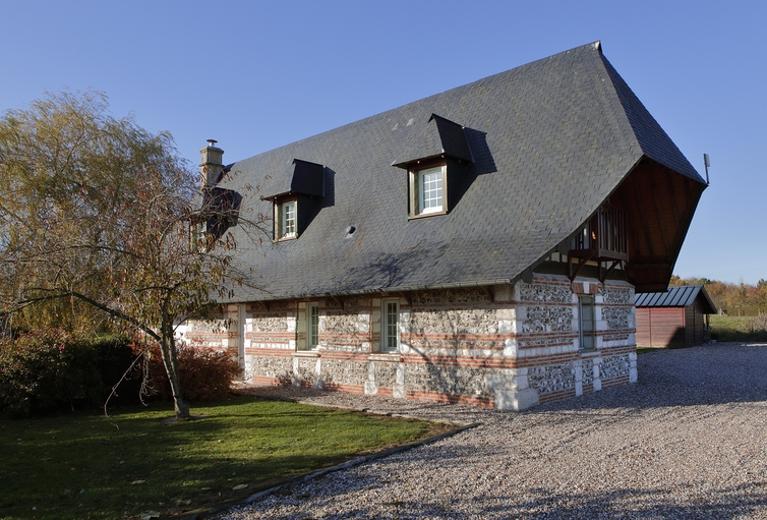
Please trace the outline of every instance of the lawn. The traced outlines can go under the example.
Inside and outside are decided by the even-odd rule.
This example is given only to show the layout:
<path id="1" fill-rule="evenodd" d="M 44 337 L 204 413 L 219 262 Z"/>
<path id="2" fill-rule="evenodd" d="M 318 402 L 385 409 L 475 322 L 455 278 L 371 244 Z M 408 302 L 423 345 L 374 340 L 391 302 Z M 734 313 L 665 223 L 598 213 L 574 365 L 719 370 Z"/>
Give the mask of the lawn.
<path id="1" fill-rule="evenodd" d="M 83 519 L 132 518 L 152 510 L 174 516 L 190 510 L 215 506 L 242 498 L 273 483 L 368 452 L 415 440 L 445 429 L 443 425 L 335 410 L 287 402 L 242 397 L 215 405 L 194 408 L 193 413 L 204 417 L 194 421 L 170 424 L 162 419 L 170 416 L 170 408 L 130 410 L 109 417 L 81 414 L 32 419 L 0 421 L 0 518 Z"/>
<path id="2" fill-rule="evenodd" d="M 729 342 L 767 342 L 767 331 L 761 326 L 757 324 L 757 318 L 744 316 L 710 315 L 711 337 L 718 341 Z"/>

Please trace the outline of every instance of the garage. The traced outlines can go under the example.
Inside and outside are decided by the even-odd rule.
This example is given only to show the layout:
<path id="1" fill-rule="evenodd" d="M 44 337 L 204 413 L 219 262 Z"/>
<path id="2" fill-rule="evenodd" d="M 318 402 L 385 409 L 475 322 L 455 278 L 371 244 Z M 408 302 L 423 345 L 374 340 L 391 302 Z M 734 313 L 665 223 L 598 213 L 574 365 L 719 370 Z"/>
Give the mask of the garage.
<path id="1" fill-rule="evenodd" d="M 671 287 L 665 292 L 639 293 L 635 294 L 636 318 L 636 342 L 638 347 L 679 347 L 699 345 L 705 342 L 708 336 L 708 315 L 718 313 L 717 308 L 703 285 Z"/>

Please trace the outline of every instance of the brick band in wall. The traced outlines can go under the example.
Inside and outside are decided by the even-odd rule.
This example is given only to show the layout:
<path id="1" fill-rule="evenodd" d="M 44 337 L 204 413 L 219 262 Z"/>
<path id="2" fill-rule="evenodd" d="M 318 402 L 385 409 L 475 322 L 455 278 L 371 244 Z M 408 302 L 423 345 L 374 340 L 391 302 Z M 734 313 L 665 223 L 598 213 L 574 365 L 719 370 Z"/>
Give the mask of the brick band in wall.
<path id="1" fill-rule="evenodd" d="M 307 301 L 245 305 L 245 323 L 237 324 L 238 306 L 229 306 L 223 313 L 236 322 L 224 334 L 192 327 L 207 346 L 219 342 L 230 349 L 239 344 L 245 354 L 246 375 L 259 384 L 308 384 L 335 390 L 401 397 L 519 408 L 543 401 L 564 398 L 636 380 L 636 359 L 634 342 L 633 287 L 623 282 L 602 283 L 584 278 L 574 283 L 559 275 L 535 275 L 533 281 L 504 286 L 411 292 L 384 296 L 399 301 L 399 330 L 401 346 L 399 354 L 380 354 L 382 297 L 376 296 L 317 300 L 319 311 L 318 336 L 319 350 L 301 351 L 307 339 Z M 585 352 L 579 350 L 578 291 L 594 295 L 597 328 L 594 334 L 597 350 Z"/>

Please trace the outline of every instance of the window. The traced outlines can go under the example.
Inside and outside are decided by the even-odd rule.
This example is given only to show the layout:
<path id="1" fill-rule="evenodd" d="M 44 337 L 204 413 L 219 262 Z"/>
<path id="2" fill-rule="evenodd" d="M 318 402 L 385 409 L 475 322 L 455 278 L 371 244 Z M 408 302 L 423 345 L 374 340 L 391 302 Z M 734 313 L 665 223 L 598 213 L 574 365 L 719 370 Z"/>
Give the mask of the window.
<path id="1" fill-rule="evenodd" d="M 189 237 L 190 247 L 190 251 L 205 252 L 209 249 L 207 227 L 207 223 L 205 220 L 190 224 L 190 233 Z"/>
<path id="2" fill-rule="evenodd" d="M 594 297 L 591 295 L 579 295 L 578 303 L 579 307 L 579 324 L 580 344 L 581 350 L 593 350 L 595 347 L 595 316 Z"/>
<path id="3" fill-rule="evenodd" d="M 307 305 L 307 349 L 315 349 L 319 344 L 319 305 L 315 303 L 312 303 Z"/>
<path id="4" fill-rule="evenodd" d="M 397 352 L 399 349 L 399 305 L 397 301 L 383 301 L 381 327 L 382 327 L 381 336 L 381 350 L 385 352 Z"/>
<path id="5" fill-rule="evenodd" d="M 290 238 L 295 238 L 297 235 L 297 200 L 291 200 L 279 203 L 275 203 L 275 239 L 278 240 Z"/>
<path id="6" fill-rule="evenodd" d="M 413 193 L 411 199 L 411 216 L 417 216 L 442 213 L 446 210 L 445 197 L 445 190 L 446 166 L 439 166 L 411 172 L 412 189 Z"/>

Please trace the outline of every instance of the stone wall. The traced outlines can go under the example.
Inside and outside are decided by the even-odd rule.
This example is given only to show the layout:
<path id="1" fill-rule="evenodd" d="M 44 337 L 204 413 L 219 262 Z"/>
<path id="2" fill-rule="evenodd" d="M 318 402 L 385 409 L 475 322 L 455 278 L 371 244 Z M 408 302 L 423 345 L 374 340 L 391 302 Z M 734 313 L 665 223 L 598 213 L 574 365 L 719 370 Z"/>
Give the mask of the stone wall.
<path id="1" fill-rule="evenodd" d="M 530 280 L 501 286 L 425 291 L 377 296 L 266 303 L 227 306 L 218 322 L 226 329 L 217 336 L 202 323 L 190 324 L 190 330 L 239 353 L 243 360 L 245 378 L 260 384 L 294 384 L 378 395 L 429 399 L 519 409 L 541 402 L 600 390 L 603 384 L 636 381 L 636 356 L 634 352 L 633 288 L 624 282 L 600 283 L 596 280 L 578 279 L 573 284 L 563 276 L 536 275 Z M 580 350 L 578 293 L 591 294 L 595 299 L 596 334 L 595 349 L 587 352 Z M 385 302 L 398 302 L 400 346 L 396 352 L 381 352 L 381 309 Z M 310 350 L 307 342 L 308 304 L 317 304 L 319 311 L 318 346 Z"/>
<path id="2" fill-rule="evenodd" d="M 560 393 L 575 389 L 576 374 L 575 365 L 571 362 L 560 364 L 549 364 L 531 367 L 528 370 L 528 375 L 531 387 L 538 391 L 539 395 L 545 395 L 551 393 Z"/>
<path id="3" fill-rule="evenodd" d="M 191 320 L 179 325 L 176 329 L 176 339 L 181 342 L 195 347 L 222 350 L 229 350 L 236 354 L 237 344 L 239 334 L 236 329 L 237 309 L 224 308 L 212 311 L 210 315 L 203 319 Z"/>
<path id="4" fill-rule="evenodd" d="M 632 286 L 626 282 L 609 280 L 603 284 L 595 279 L 576 279 L 574 283 L 563 276 L 549 275 L 535 275 L 531 282 L 518 282 L 515 291 L 517 306 L 516 310 L 521 332 L 516 339 L 517 359 L 530 365 L 529 374 L 530 385 L 542 401 L 580 395 L 586 392 L 601 390 L 603 383 L 636 382 L 635 323 Z M 578 297 L 581 294 L 594 296 L 596 326 L 595 349 L 581 350 L 580 342 Z"/>

